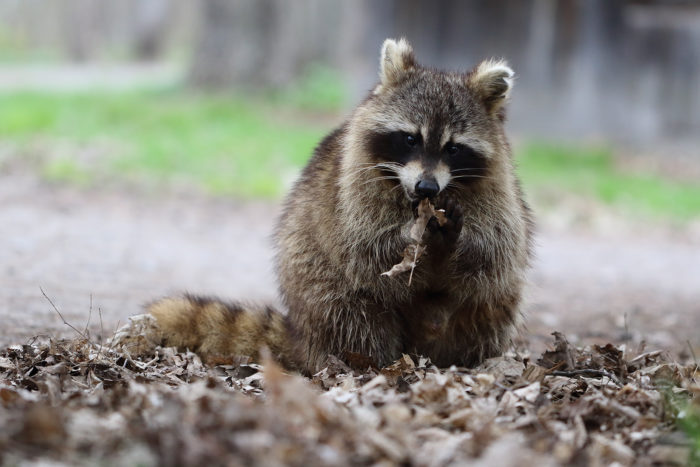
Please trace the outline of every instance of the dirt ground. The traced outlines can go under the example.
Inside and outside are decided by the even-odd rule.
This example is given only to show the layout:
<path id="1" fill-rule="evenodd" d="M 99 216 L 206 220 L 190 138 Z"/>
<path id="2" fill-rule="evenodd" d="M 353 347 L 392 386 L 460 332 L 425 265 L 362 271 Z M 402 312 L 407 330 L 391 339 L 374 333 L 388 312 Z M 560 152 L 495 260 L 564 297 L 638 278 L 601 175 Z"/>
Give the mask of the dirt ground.
<path id="1" fill-rule="evenodd" d="M 0 291 L 0 346 L 24 342 L 36 335 L 71 336 L 74 332 L 61 321 L 42 289 L 69 322 L 80 329 L 88 323 L 93 336 L 108 335 L 147 301 L 168 294 L 186 291 L 252 301 L 277 302 L 272 261 L 272 243 L 270 238 L 279 206 L 275 204 L 210 198 L 189 194 L 153 194 L 131 190 L 82 190 L 48 185 L 29 175 L 0 175 Z M 665 229 L 602 229 L 574 227 L 547 214 L 541 222 L 526 309 L 527 318 L 522 343 L 535 353 L 551 341 L 550 333 L 557 329 L 581 344 L 647 340 L 648 348 L 664 348 L 678 353 L 700 348 L 700 241 L 691 235 L 667 234 Z"/>

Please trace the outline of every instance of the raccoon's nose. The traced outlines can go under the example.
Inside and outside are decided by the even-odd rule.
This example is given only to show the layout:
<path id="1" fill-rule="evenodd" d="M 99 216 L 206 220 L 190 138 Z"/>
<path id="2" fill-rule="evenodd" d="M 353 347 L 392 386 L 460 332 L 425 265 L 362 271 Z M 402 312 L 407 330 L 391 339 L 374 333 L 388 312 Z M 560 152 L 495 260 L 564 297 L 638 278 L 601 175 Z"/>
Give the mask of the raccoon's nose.
<path id="1" fill-rule="evenodd" d="M 415 187 L 415 191 L 418 196 L 422 198 L 431 198 L 435 196 L 439 191 L 439 185 L 435 181 L 429 180 L 419 180 Z"/>

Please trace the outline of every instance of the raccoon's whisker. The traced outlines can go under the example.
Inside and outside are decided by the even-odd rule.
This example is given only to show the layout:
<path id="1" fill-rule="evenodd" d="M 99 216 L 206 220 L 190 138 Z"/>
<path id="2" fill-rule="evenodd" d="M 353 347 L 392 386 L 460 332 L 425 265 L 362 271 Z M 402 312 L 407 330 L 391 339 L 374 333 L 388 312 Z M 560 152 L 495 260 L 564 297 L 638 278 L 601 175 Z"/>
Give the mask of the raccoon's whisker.
<path id="1" fill-rule="evenodd" d="M 361 166 L 356 169 L 354 170 L 356 171 L 358 171 L 369 170 L 374 168 L 378 165 L 376 164 L 361 164 Z"/>
<path id="2" fill-rule="evenodd" d="M 358 168 L 357 168 L 352 171 L 358 171 L 369 170 L 374 168 L 378 165 L 375 163 L 360 163 Z"/>
<path id="3" fill-rule="evenodd" d="M 393 172 L 397 172 L 399 170 L 403 167 L 403 165 L 394 163 L 380 163 L 373 166 L 376 168 L 389 170 Z"/>
<path id="4" fill-rule="evenodd" d="M 352 176 L 357 176 L 365 172 L 375 169 L 384 169 L 389 170 L 395 173 L 403 166 L 401 164 L 393 163 L 377 163 L 379 164 L 374 164 L 367 167 L 361 167 L 356 169 L 349 174 Z"/>
<path id="5" fill-rule="evenodd" d="M 361 167 L 356 169 L 352 171 L 349 175 L 354 177 L 362 174 L 367 171 L 375 169 L 376 168 L 373 164 L 373 166 L 367 167 Z"/>
<path id="6" fill-rule="evenodd" d="M 462 168 L 458 169 L 454 169 L 450 172 L 454 173 L 468 171 L 481 170 L 483 169 L 477 168 Z"/>
<path id="7" fill-rule="evenodd" d="M 452 180 L 458 179 L 469 178 L 476 178 L 491 179 L 495 179 L 495 177 L 486 176 L 476 175 L 467 174 L 465 175 L 460 175 L 454 176 L 453 175 Z"/>
<path id="8" fill-rule="evenodd" d="M 397 165 L 391 164 L 378 164 L 374 167 L 381 170 L 388 170 L 392 172 L 397 173 L 404 166 L 400 165 L 396 164 Z"/>
<path id="9" fill-rule="evenodd" d="M 399 163 L 387 161 L 388 162 L 381 162 L 377 163 L 371 162 L 358 163 L 359 166 L 368 167 L 368 166 L 373 167 L 386 166 L 401 167 L 404 165 Z"/>
<path id="10" fill-rule="evenodd" d="M 461 196 L 465 191 L 465 187 L 460 185 L 450 183 L 445 187 L 445 191 L 450 191 L 448 192 L 452 193 L 457 196 Z"/>
<path id="11" fill-rule="evenodd" d="M 375 177 L 368 180 L 362 183 L 362 185 L 364 185 L 375 181 L 384 180 L 397 180 L 400 178 L 397 176 L 381 176 L 379 177 Z"/>
<path id="12" fill-rule="evenodd" d="M 366 163 L 360 164 L 362 166 L 355 170 L 358 171 L 363 171 L 370 170 L 376 168 L 385 168 L 393 170 L 394 169 L 399 169 L 404 166 L 401 164 L 384 162 L 386 163 L 382 163 L 370 164 Z"/>

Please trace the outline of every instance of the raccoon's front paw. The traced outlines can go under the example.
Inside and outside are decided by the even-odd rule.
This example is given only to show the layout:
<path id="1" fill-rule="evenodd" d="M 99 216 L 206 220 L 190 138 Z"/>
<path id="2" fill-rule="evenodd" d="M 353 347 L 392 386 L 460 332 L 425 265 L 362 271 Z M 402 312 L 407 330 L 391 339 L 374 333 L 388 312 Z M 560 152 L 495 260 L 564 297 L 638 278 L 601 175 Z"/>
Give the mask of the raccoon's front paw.
<path id="1" fill-rule="evenodd" d="M 436 211 L 440 210 L 444 212 L 444 220 L 439 220 L 435 217 L 431 217 L 426 228 L 426 232 L 428 248 L 434 252 L 443 253 L 448 253 L 454 250 L 458 238 L 461 232 L 464 220 L 464 214 L 462 209 L 453 197 L 445 195 L 440 197 L 436 200 L 435 207 Z"/>

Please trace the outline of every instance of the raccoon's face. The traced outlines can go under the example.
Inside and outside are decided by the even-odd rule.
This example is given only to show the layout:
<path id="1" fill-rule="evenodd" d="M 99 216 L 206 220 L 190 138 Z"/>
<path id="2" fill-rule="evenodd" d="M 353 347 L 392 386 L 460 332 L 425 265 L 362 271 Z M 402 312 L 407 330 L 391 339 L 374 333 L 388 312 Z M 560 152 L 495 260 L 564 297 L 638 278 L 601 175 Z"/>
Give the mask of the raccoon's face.
<path id="1" fill-rule="evenodd" d="M 358 111 L 357 121 L 362 128 L 363 153 L 369 158 L 363 163 L 382 171 L 381 177 L 401 186 L 409 199 L 432 198 L 449 186 L 458 189 L 481 183 L 492 178 L 489 174 L 497 163 L 503 139 L 503 105 L 511 88 L 513 72 L 504 62 L 484 61 L 468 74 L 444 73 L 420 67 L 415 62 L 412 50 L 406 41 L 387 40 L 383 46 L 380 73 L 381 83 Z"/>

